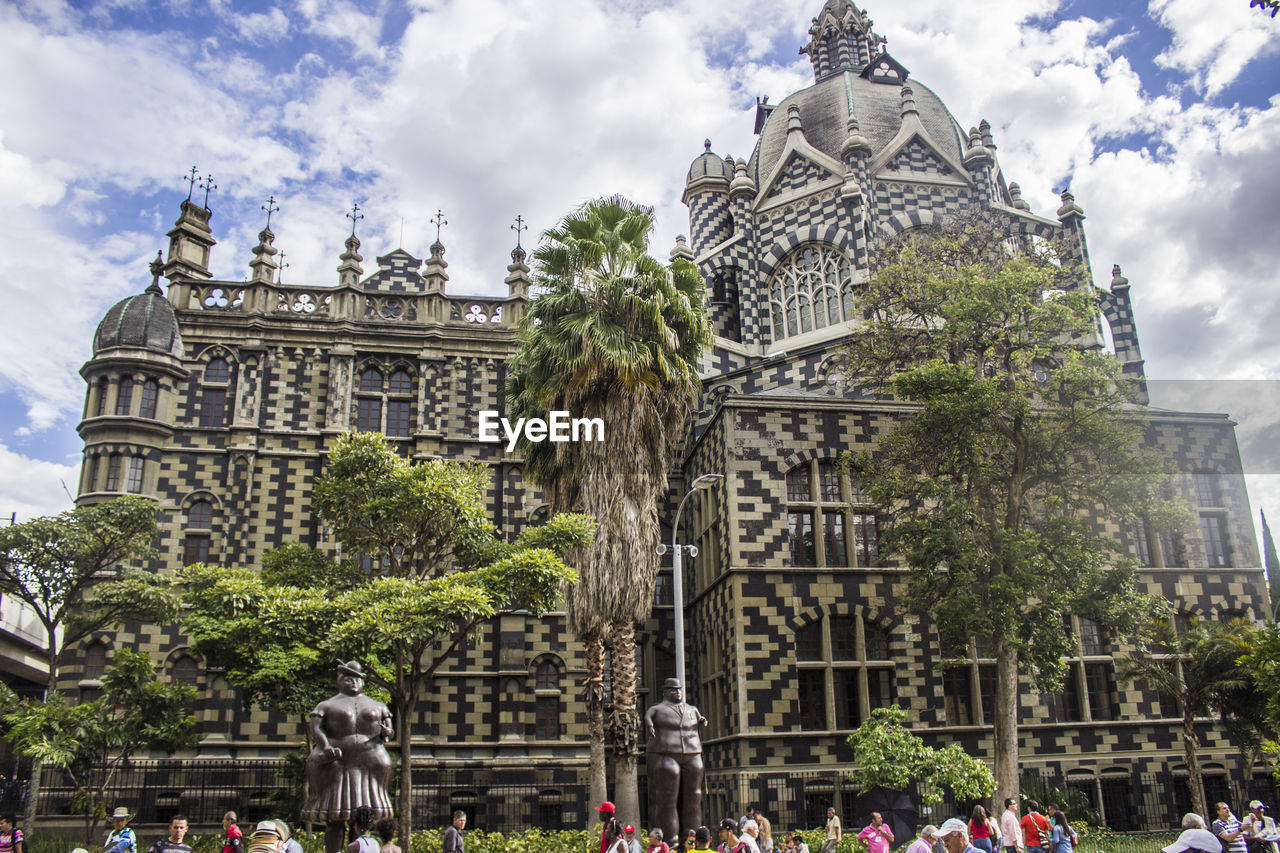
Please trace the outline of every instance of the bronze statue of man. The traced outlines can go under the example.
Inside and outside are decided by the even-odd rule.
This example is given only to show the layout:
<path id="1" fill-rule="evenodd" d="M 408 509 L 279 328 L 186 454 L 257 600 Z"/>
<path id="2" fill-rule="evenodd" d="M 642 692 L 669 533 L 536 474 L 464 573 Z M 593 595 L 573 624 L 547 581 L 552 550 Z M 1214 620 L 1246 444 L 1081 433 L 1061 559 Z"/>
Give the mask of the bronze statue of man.
<path id="1" fill-rule="evenodd" d="M 302 820 L 326 824 L 325 853 L 336 853 L 343 848 L 346 822 L 352 819 L 357 808 L 365 805 L 373 810 L 373 819 L 394 816 L 387 790 L 392 764 L 384 743 L 393 736 L 391 714 L 386 705 L 363 694 L 364 676 L 361 664 L 353 661 L 338 664 L 338 693 L 317 705 L 310 715 L 309 730 L 316 744 L 308 758 L 309 800 L 302 813 Z"/>
<path id="2" fill-rule="evenodd" d="M 650 804 L 650 826 L 661 828 L 667 839 L 684 839 L 684 833 L 702 825 L 701 803 L 704 772 L 699 728 L 707 723 L 697 708 L 682 701 L 682 684 L 678 679 L 670 678 L 664 682 L 664 699 L 647 710 L 645 720 L 649 738 L 646 747 Z"/>

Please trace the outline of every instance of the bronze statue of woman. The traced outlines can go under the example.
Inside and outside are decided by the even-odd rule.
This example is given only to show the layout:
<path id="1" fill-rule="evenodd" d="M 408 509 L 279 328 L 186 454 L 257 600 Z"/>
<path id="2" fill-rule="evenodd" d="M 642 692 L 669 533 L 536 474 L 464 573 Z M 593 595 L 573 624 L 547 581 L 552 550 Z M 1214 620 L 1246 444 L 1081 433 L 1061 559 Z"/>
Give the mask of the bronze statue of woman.
<path id="1" fill-rule="evenodd" d="M 394 816 L 387 790 L 392 764 L 384 743 L 393 736 L 391 714 L 386 705 L 363 694 L 364 674 L 360 663 L 353 661 L 338 665 L 338 694 L 317 704 L 310 715 L 309 729 L 315 743 L 306 763 L 311 796 L 302 814 L 303 820 L 326 824 L 325 847 L 327 853 L 337 853 L 343 846 L 344 826 L 360 806 L 372 808 L 373 819 Z"/>

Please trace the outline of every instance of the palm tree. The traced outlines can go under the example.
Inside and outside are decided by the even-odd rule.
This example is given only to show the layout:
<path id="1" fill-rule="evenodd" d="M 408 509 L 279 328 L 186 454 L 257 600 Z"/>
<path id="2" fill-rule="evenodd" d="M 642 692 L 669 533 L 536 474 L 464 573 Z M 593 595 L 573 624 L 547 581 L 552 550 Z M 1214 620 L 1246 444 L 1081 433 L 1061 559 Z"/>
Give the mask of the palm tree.
<path id="1" fill-rule="evenodd" d="M 1177 634 L 1167 621 L 1161 620 L 1154 624 L 1151 631 L 1155 656 L 1130 657 L 1119 662 L 1118 677 L 1127 681 L 1143 681 L 1149 689 L 1174 700 L 1182 713 L 1182 738 L 1193 812 L 1207 817 L 1197 753 L 1200 744 L 1195 729 L 1195 720 L 1219 708 L 1247 683 L 1246 675 L 1237 663 L 1242 648 L 1241 633 L 1252 627 L 1238 619 L 1230 622 L 1194 621 L 1182 634 Z"/>
<path id="2" fill-rule="evenodd" d="M 616 755 L 615 795 L 619 820 L 638 820 L 636 769 L 639 752 L 639 717 L 636 710 L 635 624 L 650 615 L 658 564 L 656 549 L 660 539 L 658 505 L 668 490 L 667 474 L 683 446 L 691 407 L 699 392 L 698 361 L 711 336 L 703 305 L 703 281 L 694 264 L 680 258 L 667 267 L 647 255 L 653 210 L 617 196 L 589 201 L 547 232 L 534 253 L 536 298 L 522 320 L 521 347 L 510 363 L 508 398 L 513 417 L 540 417 L 553 410 L 569 411 L 573 417 L 601 418 L 605 425 L 605 442 L 521 444 L 527 476 L 544 486 L 553 510 L 581 509 L 599 522 L 596 540 L 581 556 L 578 585 L 565 593 L 570 627 L 586 646 L 587 701 L 592 739 L 592 796 L 604 798 L 603 651 L 606 640 L 612 652 L 613 698 L 607 733 Z"/>

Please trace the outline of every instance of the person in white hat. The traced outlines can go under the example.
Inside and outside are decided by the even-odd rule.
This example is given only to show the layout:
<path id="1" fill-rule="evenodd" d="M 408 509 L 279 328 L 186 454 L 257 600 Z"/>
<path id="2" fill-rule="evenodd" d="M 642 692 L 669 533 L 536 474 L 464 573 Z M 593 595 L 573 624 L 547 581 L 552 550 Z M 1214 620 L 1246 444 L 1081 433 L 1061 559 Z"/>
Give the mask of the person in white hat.
<path id="1" fill-rule="evenodd" d="M 980 853 L 969 843 L 967 826 L 964 821 L 957 818 L 949 818 L 940 825 L 937 835 L 942 841 L 947 853 Z"/>
<path id="2" fill-rule="evenodd" d="M 111 818 L 113 829 L 108 835 L 103 845 L 103 853 L 138 853 L 136 838 L 132 828 L 127 825 L 131 817 L 127 808 L 118 806 L 112 813 Z"/>
<path id="3" fill-rule="evenodd" d="M 1264 814 L 1265 806 L 1261 801 L 1254 799 L 1249 804 L 1249 812 L 1242 821 L 1242 830 L 1252 853 L 1280 853 L 1280 845 L 1276 843 L 1280 836 L 1275 819 Z"/>
<path id="4" fill-rule="evenodd" d="M 1205 829 L 1193 828 L 1183 831 L 1176 841 L 1162 849 L 1162 853 L 1220 853 L 1222 847 L 1217 837 L 1211 832 Z"/>

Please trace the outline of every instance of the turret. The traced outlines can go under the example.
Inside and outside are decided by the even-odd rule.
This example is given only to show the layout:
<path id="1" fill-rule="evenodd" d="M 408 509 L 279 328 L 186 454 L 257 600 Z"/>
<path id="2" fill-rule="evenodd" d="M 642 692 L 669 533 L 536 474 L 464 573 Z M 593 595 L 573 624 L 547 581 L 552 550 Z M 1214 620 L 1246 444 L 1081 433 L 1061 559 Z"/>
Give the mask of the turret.
<path id="1" fill-rule="evenodd" d="M 688 172 L 682 201 L 689 209 L 691 244 L 694 255 L 700 255 L 729 239 L 735 231 L 729 200 L 730 181 L 733 171 L 733 163 L 719 157 L 711 152 L 711 141 L 706 139 L 704 153 L 695 158 Z"/>
<path id="2" fill-rule="evenodd" d="M 846 70 L 860 72 L 881 54 L 885 39 L 872 31 L 873 21 L 849 0 L 827 0 L 818 16 L 813 19 L 809 32 L 810 40 L 799 52 L 809 56 L 814 72 L 815 82 Z"/>

